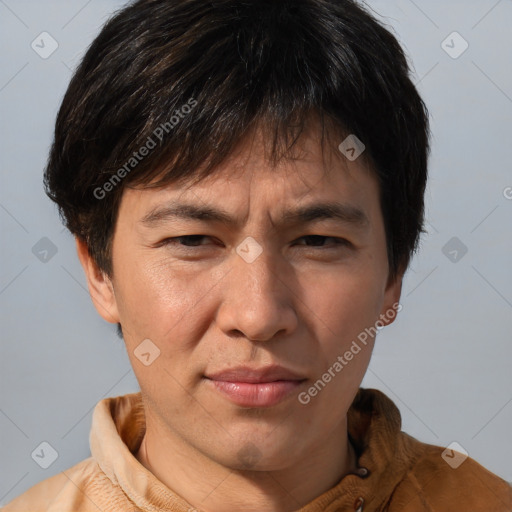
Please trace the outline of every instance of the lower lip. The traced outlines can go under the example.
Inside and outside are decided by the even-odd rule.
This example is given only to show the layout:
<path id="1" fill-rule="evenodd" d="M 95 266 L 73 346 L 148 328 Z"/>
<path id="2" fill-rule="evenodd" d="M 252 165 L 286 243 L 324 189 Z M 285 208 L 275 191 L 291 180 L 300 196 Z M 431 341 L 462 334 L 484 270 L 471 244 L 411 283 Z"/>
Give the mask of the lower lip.
<path id="1" fill-rule="evenodd" d="M 234 403 L 242 407 L 270 407 L 279 403 L 290 396 L 304 381 L 278 381 L 263 383 L 252 383 L 221 381 L 208 379 L 214 386 L 219 391 Z"/>

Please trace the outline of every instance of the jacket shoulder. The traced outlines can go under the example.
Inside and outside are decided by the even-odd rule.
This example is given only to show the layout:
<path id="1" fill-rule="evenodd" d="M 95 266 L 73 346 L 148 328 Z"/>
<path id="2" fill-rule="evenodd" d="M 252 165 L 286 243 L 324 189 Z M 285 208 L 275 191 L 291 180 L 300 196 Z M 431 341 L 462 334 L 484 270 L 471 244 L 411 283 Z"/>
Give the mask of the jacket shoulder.
<path id="1" fill-rule="evenodd" d="M 89 457 L 74 466 L 38 483 L 10 502 L 2 508 L 2 512 L 51 512 L 55 511 L 94 512 L 98 511 L 90 492 L 91 488 L 101 487 L 101 481 L 107 478 L 93 458 Z"/>
<path id="2" fill-rule="evenodd" d="M 461 453 L 441 447 L 420 442 L 403 432 L 404 444 L 413 461 L 405 476 L 396 488 L 389 503 L 389 511 L 415 512 L 420 510 L 442 512 L 457 510 L 470 510 L 474 512 L 512 512 L 512 485 L 488 470 L 473 459 Z"/>

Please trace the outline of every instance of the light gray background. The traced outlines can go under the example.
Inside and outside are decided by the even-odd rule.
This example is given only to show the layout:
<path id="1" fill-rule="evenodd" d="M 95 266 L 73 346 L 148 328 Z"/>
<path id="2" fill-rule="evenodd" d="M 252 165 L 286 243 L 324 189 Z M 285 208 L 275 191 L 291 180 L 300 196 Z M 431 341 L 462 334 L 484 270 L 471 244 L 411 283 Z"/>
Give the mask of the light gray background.
<path id="1" fill-rule="evenodd" d="M 394 30 L 414 64 L 417 85 L 430 110 L 434 138 L 427 197 L 428 235 L 424 236 L 420 255 L 415 258 L 405 280 L 402 298 L 403 309 L 395 323 L 380 333 L 364 386 L 381 389 L 396 402 L 402 412 L 403 430 L 425 442 L 446 446 L 456 440 L 479 462 L 508 481 L 512 481 L 512 384 L 510 363 L 512 358 L 512 142 L 512 1 L 376 0 L 368 2 Z M 56 113 L 74 67 L 110 13 L 125 3 L 111 0 L 0 0 L 2 64 L 0 68 L 1 148 L 0 224 L 2 233 L 0 259 L 1 352 L 0 453 L 0 504 L 5 504 L 27 488 L 89 456 L 88 439 L 92 409 L 101 398 L 139 390 L 121 340 L 115 335 L 115 328 L 101 320 L 92 306 L 70 234 L 63 230 L 53 204 L 43 194 L 42 177 Z M 49 442 L 60 454 L 47 470 L 39 468 L 30 455 L 43 440 Z M 60 44 L 57 50 L 45 61 L 31 48 L 31 42 L 45 30 Z M 455 30 L 469 43 L 469 48 L 455 60 L 440 45 Z M 32 253 L 33 246 L 47 236 L 58 250 L 45 264 Z M 454 236 L 469 250 L 454 263 L 443 252 L 443 247 Z M 445 43 L 453 47 L 452 52 L 462 48 L 453 37 Z"/>

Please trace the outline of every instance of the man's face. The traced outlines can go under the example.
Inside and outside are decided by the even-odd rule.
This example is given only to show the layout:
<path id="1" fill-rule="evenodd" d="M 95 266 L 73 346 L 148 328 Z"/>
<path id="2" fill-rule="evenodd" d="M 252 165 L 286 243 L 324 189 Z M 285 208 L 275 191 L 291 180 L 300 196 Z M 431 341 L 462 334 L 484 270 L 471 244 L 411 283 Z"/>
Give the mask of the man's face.
<path id="1" fill-rule="evenodd" d="M 357 339 L 399 300 L 400 279 L 389 284 L 385 234 L 377 181 L 361 157 L 352 163 L 330 145 L 323 158 L 319 141 L 309 137 L 302 140 L 300 159 L 282 161 L 275 170 L 263 159 L 261 139 L 243 149 L 206 180 L 189 187 L 173 185 L 160 189 L 126 189 L 122 198 L 113 241 L 113 299 L 108 320 L 122 323 L 128 353 L 144 398 L 147 418 L 164 434 L 229 468 L 243 468 L 250 464 L 264 470 L 284 468 L 319 451 L 326 440 L 342 435 L 348 410 L 366 370 L 374 340 L 369 336 L 364 344 Z M 214 214 L 191 215 L 186 206 L 220 213 L 230 221 Z M 338 216 L 324 205 L 338 206 Z M 324 374 L 324 382 L 309 392 Z M 348 350 L 354 357 L 343 356 Z"/>

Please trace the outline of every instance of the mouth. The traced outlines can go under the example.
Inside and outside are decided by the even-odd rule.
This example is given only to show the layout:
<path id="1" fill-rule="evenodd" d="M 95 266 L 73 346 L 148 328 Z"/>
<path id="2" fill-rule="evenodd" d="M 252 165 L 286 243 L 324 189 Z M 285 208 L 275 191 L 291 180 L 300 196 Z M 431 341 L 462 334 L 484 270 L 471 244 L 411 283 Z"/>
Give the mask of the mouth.
<path id="1" fill-rule="evenodd" d="M 270 366 L 261 368 L 237 367 L 206 375 L 205 378 L 216 391 L 236 405 L 249 408 L 268 407 L 276 405 L 292 395 L 307 379 L 299 374 L 280 366 Z"/>

